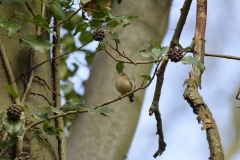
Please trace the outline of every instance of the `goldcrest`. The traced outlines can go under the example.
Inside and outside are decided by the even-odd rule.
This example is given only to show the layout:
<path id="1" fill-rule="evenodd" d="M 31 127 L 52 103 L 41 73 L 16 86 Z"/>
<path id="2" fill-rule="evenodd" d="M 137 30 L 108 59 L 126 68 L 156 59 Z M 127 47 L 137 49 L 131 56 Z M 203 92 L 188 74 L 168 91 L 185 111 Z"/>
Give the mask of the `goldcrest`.
<path id="1" fill-rule="evenodd" d="M 119 73 L 119 77 L 117 79 L 115 86 L 118 92 L 122 94 L 123 95 L 132 91 L 133 89 L 132 83 L 131 82 L 129 78 L 126 74 L 127 73 Z M 132 94 L 130 94 L 129 97 L 130 102 L 134 102 L 133 97 L 135 96 Z"/>

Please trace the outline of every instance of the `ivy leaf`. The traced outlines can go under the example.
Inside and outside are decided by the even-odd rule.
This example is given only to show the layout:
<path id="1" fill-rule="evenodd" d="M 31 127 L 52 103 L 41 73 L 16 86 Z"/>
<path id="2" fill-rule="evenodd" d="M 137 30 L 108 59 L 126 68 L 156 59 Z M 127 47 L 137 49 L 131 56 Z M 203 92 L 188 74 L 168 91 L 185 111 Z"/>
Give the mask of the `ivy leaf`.
<path id="1" fill-rule="evenodd" d="M 161 47 L 159 43 L 155 41 L 150 41 L 150 43 L 152 43 L 156 48 L 160 48 L 161 50 Z"/>
<path id="2" fill-rule="evenodd" d="M 81 34 L 79 38 L 80 42 L 83 44 L 84 44 L 92 40 L 93 40 L 92 33 L 88 31 L 84 31 L 82 32 L 81 33 Z"/>
<path id="3" fill-rule="evenodd" d="M 115 33 L 111 34 L 109 38 L 112 40 L 114 40 L 118 38 L 118 33 L 117 32 L 113 32 Z"/>
<path id="4" fill-rule="evenodd" d="M 153 48 L 152 51 L 153 55 L 157 58 L 160 58 L 162 55 L 167 53 L 168 51 L 168 47 L 163 47 L 159 48 Z"/>
<path id="5" fill-rule="evenodd" d="M 2 140 L 0 140 L 0 148 L 6 149 L 10 145 L 16 144 L 18 140 L 17 140 L 17 138 L 11 138 L 11 139 L 9 139 L 8 141 L 2 141 Z M 0 157 L 0 160 L 5 160 L 5 159 L 3 159 Z M 7 160 L 7 159 L 6 160 Z"/>
<path id="6" fill-rule="evenodd" d="M 148 75 L 141 75 L 139 76 L 145 79 L 150 81 L 151 79 L 152 78 Z"/>
<path id="7" fill-rule="evenodd" d="M 174 42 L 177 46 L 179 48 L 182 50 L 185 49 L 180 45 L 182 44 L 179 44 L 178 40 L 175 39 Z"/>
<path id="8" fill-rule="evenodd" d="M 141 51 L 142 53 L 141 52 L 142 55 L 146 53 L 144 52 L 148 51 L 145 49 L 147 48 L 151 45 L 149 43 L 147 46 L 143 48 L 138 48 L 131 52 L 130 53 L 130 58 L 134 53 L 139 52 Z M 151 56 L 149 52 L 147 54 L 146 52 L 147 56 L 146 54 L 147 57 Z"/>
<path id="9" fill-rule="evenodd" d="M 112 12 L 111 8 L 106 6 L 100 5 L 100 9 L 103 13 L 107 14 L 112 13 Z"/>
<path id="10" fill-rule="evenodd" d="M 79 103 L 76 102 L 72 100 L 70 100 L 67 104 L 62 110 L 64 112 L 72 111 L 76 111 L 78 109 Z M 86 102 L 82 102 L 82 104 L 84 103 Z"/>
<path id="11" fill-rule="evenodd" d="M 15 33 L 21 30 L 22 26 L 22 24 L 18 22 L 12 22 L 8 21 L 2 16 L 0 16 L 0 27 L 1 27 L 7 30 L 8 34 L 8 36 L 10 36 Z"/>
<path id="12" fill-rule="evenodd" d="M 25 47 L 30 48 L 32 48 L 42 53 L 46 53 L 50 48 L 50 47 L 54 45 L 51 42 L 44 39 L 41 36 L 37 35 L 29 35 L 31 36 L 24 37 L 20 36 L 20 40 L 22 40 L 19 42 L 23 42 L 25 46 Z"/>
<path id="13" fill-rule="evenodd" d="M 145 49 L 141 50 L 138 52 L 142 54 L 141 55 L 145 58 L 148 58 L 152 56 L 153 56 L 150 52 Z"/>
<path id="14" fill-rule="evenodd" d="M 96 109 L 92 108 L 88 108 L 89 115 L 90 114 L 104 114 L 104 115 L 111 112 L 113 112 L 115 111 L 111 108 L 107 106 L 102 106 L 104 107 L 100 107 Z"/>
<path id="15" fill-rule="evenodd" d="M 189 56 L 182 58 L 181 62 L 184 64 L 193 64 L 197 65 L 198 68 L 202 71 L 204 71 L 205 68 L 203 64 L 199 61 L 193 57 Z"/>
<path id="16" fill-rule="evenodd" d="M 120 23 L 118 21 L 114 20 L 110 22 L 107 24 L 107 27 L 113 28 L 117 27 Z M 116 32 L 115 31 L 115 33 L 116 33 Z"/>
<path id="17" fill-rule="evenodd" d="M 123 62 L 118 62 L 116 65 L 116 69 L 118 73 L 122 73 L 125 66 Z"/>
<path id="18" fill-rule="evenodd" d="M 49 135 L 54 135 L 58 136 L 58 132 L 62 132 L 62 129 L 58 128 L 52 126 L 47 123 L 44 123 L 43 126 L 44 131 Z"/>
<path id="19" fill-rule="evenodd" d="M 6 5 L 10 5 L 11 3 L 16 2 L 21 3 L 23 5 L 24 4 L 26 0 L 3 0 L 3 4 Z"/>
<path id="20" fill-rule="evenodd" d="M 84 22 L 80 22 L 78 26 L 77 26 L 73 35 L 75 36 L 77 33 L 85 31 L 88 26 L 88 23 Z"/>
<path id="21" fill-rule="evenodd" d="M 133 20 L 138 18 L 138 16 L 131 16 L 127 15 L 129 16 L 121 16 L 120 18 L 121 22 L 128 23 L 129 23 L 130 20 Z"/>
<path id="22" fill-rule="evenodd" d="M 108 42 L 100 42 L 97 48 L 96 47 L 96 52 L 103 50 L 104 50 L 104 48 L 107 43 Z"/>
<path id="23" fill-rule="evenodd" d="M 22 134 L 23 128 L 23 124 L 22 120 L 19 119 L 14 121 L 10 120 L 6 118 L 2 123 L 3 126 L 3 130 L 7 131 L 10 137 L 17 137 L 17 136 Z"/>
<path id="24" fill-rule="evenodd" d="M 66 17 L 66 16 L 63 10 L 62 9 L 61 4 L 56 1 L 52 1 L 50 4 L 49 13 L 55 17 L 60 20 L 64 20 Z"/>
<path id="25" fill-rule="evenodd" d="M 84 4 L 85 4 L 91 1 L 92 0 L 81 0 L 81 3 Z"/>
<path id="26" fill-rule="evenodd" d="M 14 99 L 17 99 L 19 95 L 17 94 L 11 85 L 5 84 L 4 85 L 4 89 L 8 91 L 12 96 Z"/>
<path id="27" fill-rule="evenodd" d="M 64 113 L 64 112 L 56 108 L 51 106 L 47 106 L 39 105 L 39 107 L 45 109 L 46 110 L 50 110 L 55 113 L 61 114 Z"/>
<path id="28" fill-rule="evenodd" d="M 46 19 L 43 18 L 42 15 L 36 15 L 33 19 L 35 22 L 40 23 L 44 25 L 48 26 L 49 24 Z"/>
<path id="29" fill-rule="evenodd" d="M 45 122 L 50 123 L 50 119 L 51 120 L 49 116 L 46 112 L 42 113 L 43 112 L 37 113 L 32 112 L 32 113 L 35 119 L 36 118 L 37 119 L 47 121 Z"/>

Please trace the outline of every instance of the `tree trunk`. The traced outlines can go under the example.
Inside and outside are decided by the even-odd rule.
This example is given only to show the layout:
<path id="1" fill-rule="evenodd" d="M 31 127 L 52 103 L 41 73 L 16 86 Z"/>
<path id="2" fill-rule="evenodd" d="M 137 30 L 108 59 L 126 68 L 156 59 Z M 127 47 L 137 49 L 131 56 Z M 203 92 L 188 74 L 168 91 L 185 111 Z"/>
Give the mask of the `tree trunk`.
<path id="1" fill-rule="evenodd" d="M 5 29 L 0 28 L 0 32 L 1 36 L 0 39 L 6 51 L 10 64 L 12 70 L 15 78 L 21 74 L 27 72 L 29 68 L 34 65 L 39 64 L 38 63 L 50 58 L 49 52 L 45 53 L 34 52 L 32 49 L 25 48 L 23 44 L 20 44 L 17 36 L 13 34 L 12 38 L 7 37 L 7 33 Z M 38 137 L 34 137 L 27 131 L 24 137 L 24 142 L 23 151 L 28 153 L 31 156 L 31 160 L 51 160 L 58 159 L 58 154 L 56 142 L 57 141 L 55 136 L 50 136 L 46 135 L 40 124 L 38 127 L 40 133 Z M 13 17 L 15 14 L 15 10 L 21 12 L 30 17 L 33 18 L 33 16 L 26 6 L 19 3 L 11 3 L 11 6 L 0 5 L 0 15 L 5 17 L 7 19 L 22 21 L 17 16 Z M 52 102 L 52 92 L 48 90 L 46 86 L 41 82 L 34 78 L 32 83 L 30 92 L 34 92 L 43 95 L 48 98 L 49 101 Z M 46 63 L 46 64 L 38 68 L 34 71 L 34 74 L 44 79 L 49 86 L 53 85 L 52 84 L 51 72 L 51 63 Z M 21 105 L 26 105 L 31 109 L 37 112 L 41 111 L 38 106 L 40 105 L 49 105 L 44 99 L 44 98 L 36 95 L 34 96 L 29 94 L 26 103 Z M 1 105 L 0 112 L 5 112 L 9 105 L 13 103 L 13 99 L 4 88 L 2 85 L 0 90 L 1 100 Z M 1 77 L 0 80 L 0 84 L 6 84 L 10 84 L 9 77 L 3 62 L 3 57 L 1 52 L 0 57 L 0 62 L 1 66 L 0 73 Z M 23 77 L 16 82 L 19 94 L 19 98 L 21 99 L 24 93 L 29 76 L 29 74 Z M 28 24 L 24 24 L 22 29 L 17 35 L 24 36 L 32 35 L 36 34 L 36 26 Z M 41 11 L 46 12 L 42 4 L 37 1 L 28 1 L 30 7 L 35 15 L 41 14 Z M 5 153 L 9 155 L 0 155 L 3 156 L 11 157 L 13 160 L 16 156 L 14 146 L 10 151 Z M 28 123 L 30 122 L 29 119 L 31 118 L 30 114 L 25 114 Z M 45 39 L 49 39 L 49 34 L 45 34 Z M 5 133 L 1 131 L 1 136 Z"/>
<path id="2" fill-rule="evenodd" d="M 144 95 L 144 89 L 135 93 L 134 102 L 130 103 L 128 97 L 109 105 L 114 109 L 115 113 L 110 114 L 111 118 L 107 118 L 100 115 L 81 114 L 73 123 L 73 128 L 67 144 L 67 159 L 72 160 L 84 159 L 93 160 L 99 159 L 100 160 L 120 160 L 125 159 L 126 155 L 135 131 L 139 116 Z M 118 34 L 121 41 L 120 50 L 124 52 L 127 56 L 132 51 L 137 48 L 146 46 L 151 39 L 160 43 L 165 34 L 167 27 L 171 2 L 170 0 L 166 1 L 149 1 L 141 0 L 137 1 L 133 0 L 123 1 L 120 5 L 114 4 L 113 10 L 115 15 L 138 15 L 139 17 L 135 22 Z M 87 84 L 84 99 L 86 102 L 85 107 L 92 107 L 103 102 L 111 100 L 118 97 L 119 95 L 115 88 L 115 82 L 118 76 L 117 72 L 115 68 L 117 62 L 114 60 L 104 52 L 100 52 L 96 54 L 93 64 L 90 77 Z M 135 75 L 137 88 L 141 85 L 142 79 L 137 76 L 137 74 L 150 74 L 152 64 L 140 65 L 125 64 L 124 73 L 125 71 L 133 82 L 132 74 Z M 141 56 L 137 56 L 138 53 L 133 57 L 138 60 L 142 60 Z"/>

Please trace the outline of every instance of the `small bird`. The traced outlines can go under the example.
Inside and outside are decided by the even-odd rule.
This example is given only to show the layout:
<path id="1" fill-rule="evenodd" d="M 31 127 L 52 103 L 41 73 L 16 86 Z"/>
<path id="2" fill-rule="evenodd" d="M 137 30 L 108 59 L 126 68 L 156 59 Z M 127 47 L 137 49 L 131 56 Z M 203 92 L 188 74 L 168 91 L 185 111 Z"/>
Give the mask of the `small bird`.
<path id="1" fill-rule="evenodd" d="M 115 84 L 115 88 L 116 86 L 117 91 L 123 95 L 132 91 L 133 89 L 132 83 L 131 82 L 129 78 L 126 74 L 127 73 L 119 73 L 119 78 L 118 76 L 117 80 Z M 132 94 L 130 94 L 129 97 L 130 102 L 134 102 L 133 97 L 135 96 Z"/>

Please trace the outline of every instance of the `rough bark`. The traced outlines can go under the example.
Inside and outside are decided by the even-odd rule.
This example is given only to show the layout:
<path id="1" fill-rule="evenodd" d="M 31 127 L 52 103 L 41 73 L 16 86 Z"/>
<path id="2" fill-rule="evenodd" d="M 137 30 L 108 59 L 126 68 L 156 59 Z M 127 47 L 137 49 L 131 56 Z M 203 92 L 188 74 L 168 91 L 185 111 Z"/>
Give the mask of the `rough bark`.
<path id="1" fill-rule="evenodd" d="M 38 53 L 31 51 L 22 44 L 20 44 L 16 35 L 12 36 L 16 38 L 8 38 L 6 31 L 2 28 L 0 28 L 1 40 L 6 51 L 14 76 L 16 77 L 22 73 L 27 71 L 31 65 L 35 65 L 40 62 L 49 58 L 50 53 Z M 28 152 L 32 160 L 38 159 L 51 160 L 58 159 L 56 140 L 55 136 L 48 136 L 44 133 L 40 134 L 37 138 L 32 136 L 27 132 L 24 138 L 24 144 L 23 151 Z M 0 54 L 0 76 L 1 74 L 0 82 L 1 86 L 0 87 L 1 103 L 0 112 L 5 112 L 8 106 L 13 103 L 13 100 L 6 90 L 3 89 L 3 84 L 10 84 L 8 75 L 6 72 L 2 59 L 1 52 Z M 0 5 L 0 15 L 5 17 L 7 19 L 11 18 L 15 14 L 15 10 L 23 13 L 29 16 L 29 17 L 33 17 L 29 10 L 27 9 L 26 5 L 22 5 L 18 3 L 12 3 L 10 6 Z M 31 87 L 31 91 L 37 93 L 41 94 L 48 98 L 52 102 L 52 92 L 48 90 L 46 86 L 42 83 L 35 79 L 34 79 Z M 50 86 L 52 82 L 51 75 L 51 67 L 50 63 L 49 63 L 42 66 L 34 71 L 34 74 L 44 79 Z M 42 97 L 29 95 L 27 100 L 25 104 L 30 108 L 36 111 L 36 112 L 40 111 L 38 105 L 49 105 Z M 36 34 L 36 26 L 30 25 L 25 24 L 22 30 L 18 34 L 22 36 L 32 35 Z M 29 6 L 32 8 L 35 15 L 41 14 L 41 3 L 34 1 L 29 1 Z M 19 97 L 21 98 L 24 92 L 26 85 L 23 77 L 17 81 L 17 85 L 19 93 Z M 15 153 L 14 148 L 8 153 L 14 157 Z M 30 55 L 34 54 L 33 59 L 30 60 Z M 28 119 L 31 118 L 29 114 L 25 115 Z M 25 75 L 25 79 L 28 80 L 29 75 Z M 46 39 L 50 35 L 45 35 Z M 2 130 L 0 134 L 4 134 Z"/>

